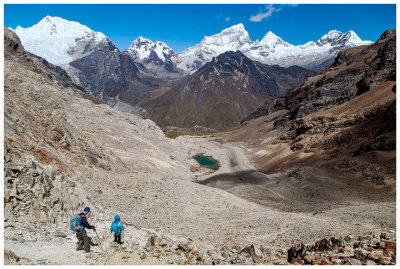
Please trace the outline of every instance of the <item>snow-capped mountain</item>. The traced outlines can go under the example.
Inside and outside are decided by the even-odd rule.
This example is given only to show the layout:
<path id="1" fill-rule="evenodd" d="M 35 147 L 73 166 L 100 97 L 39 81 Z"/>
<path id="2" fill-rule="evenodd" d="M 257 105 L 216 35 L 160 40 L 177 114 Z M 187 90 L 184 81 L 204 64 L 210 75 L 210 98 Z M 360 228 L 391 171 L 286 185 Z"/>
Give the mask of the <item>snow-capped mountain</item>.
<path id="1" fill-rule="evenodd" d="M 297 65 L 313 69 L 317 66 L 328 61 L 327 65 L 329 65 L 338 52 L 344 49 L 356 46 L 365 45 L 372 43 L 371 41 L 362 41 L 352 30 L 344 34 L 341 31 L 333 30 L 322 36 L 317 42 L 310 41 L 303 45 L 296 46 L 282 40 L 282 39 L 271 32 L 268 32 L 260 42 L 254 44 L 249 51 L 244 52 L 245 55 L 252 59 L 268 64 L 277 64 L 286 67 L 294 65 Z"/>
<path id="2" fill-rule="evenodd" d="M 57 17 L 53 17 L 47 16 L 34 26 L 26 28 L 17 27 L 14 32 L 19 36 L 24 47 L 31 53 L 42 57 L 51 63 L 62 67 L 68 74 L 75 83 L 80 85 L 87 89 L 94 95 L 117 109 L 130 112 L 135 111 L 132 100 L 131 104 L 121 105 L 123 103 L 119 99 L 119 94 L 129 92 L 129 96 L 134 96 L 130 92 L 130 85 L 136 85 L 136 89 L 132 90 L 135 94 L 140 89 L 146 89 L 139 76 L 139 71 L 137 66 L 130 56 L 120 52 L 114 44 L 103 34 L 99 32 L 95 32 L 86 26 Z M 132 109 L 128 107 L 132 105 Z"/>
<path id="3" fill-rule="evenodd" d="M 248 33 L 242 24 L 238 24 L 224 30 L 218 34 L 210 36 L 205 36 L 201 42 L 193 47 L 186 49 L 177 55 L 177 67 L 189 73 L 195 71 L 207 62 L 211 61 L 213 57 L 215 57 L 227 51 L 238 51 L 236 50 L 244 51 L 250 49 L 252 43 Z"/>
<path id="4" fill-rule="evenodd" d="M 95 32 L 89 28 L 77 22 L 70 21 L 57 17 L 46 16 L 34 26 L 26 28 L 18 27 L 13 31 L 17 34 L 26 50 L 34 54 L 44 58 L 51 63 L 59 66 L 65 64 L 72 62 L 75 58 L 84 56 L 91 52 L 92 49 L 102 42 L 111 42 L 102 32 Z"/>
<path id="5" fill-rule="evenodd" d="M 164 62 L 169 58 L 170 58 L 176 53 L 164 43 L 159 41 L 153 42 L 150 40 L 139 36 L 130 46 L 126 51 L 132 58 L 133 60 L 138 61 L 142 61 L 148 59 L 151 55 L 153 51 L 158 59 Z"/>
<path id="6" fill-rule="evenodd" d="M 153 77 L 166 78 L 172 78 L 182 77 L 182 70 L 176 68 L 176 56 L 174 51 L 163 42 L 159 41 L 154 42 L 149 39 L 139 36 L 136 40 L 132 42 L 128 49 L 124 50 L 123 53 L 130 56 L 136 63 L 139 63 L 139 67 L 143 73 Z"/>
<path id="7" fill-rule="evenodd" d="M 237 24 L 214 35 L 204 37 L 200 43 L 177 54 L 164 43 L 159 41 L 155 42 L 139 36 L 123 54 L 128 55 L 134 62 L 138 63 L 138 68 L 143 72 L 151 76 L 178 78 L 183 73 L 188 74 L 192 73 L 217 56 L 225 52 L 239 50 L 247 57 L 265 64 L 275 64 L 285 67 L 296 65 L 320 71 L 331 64 L 339 51 L 355 46 L 371 44 L 371 41 L 362 41 L 353 30 L 345 33 L 335 30 L 330 31 L 315 42 L 311 41 L 303 45 L 292 45 L 270 31 L 259 41 L 251 41 L 248 33 L 242 24 Z M 43 58 L 56 65 L 64 65 L 90 54 L 97 50 L 119 51 L 103 33 L 95 32 L 86 26 L 57 17 L 47 16 L 34 26 L 27 28 L 18 27 L 14 30 L 20 38 L 26 50 Z"/>
<path id="8" fill-rule="evenodd" d="M 243 54 L 252 59 L 267 64 L 277 64 L 284 67 L 295 65 L 311 68 L 315 67 L 334 58 L 340 50 L 356 46 L 372 44 L 372 41 L 362 41 L 353 30 L 344 34 L 340 31 L 334 30 L 321 37 L 317 42 L 310 41 L 303 45 L 296 46 L 284 41 L 284 40 L 270 31 L 263 37 L 261 41 L 251 41 L 248 33 L 242 24 L 238 24 L 224 30 L 220 33 L 209 37 L 205 37 L 199 44 L 185 50 L 177 55 L 178 67 L 189 73 L 193 72 L 213 58 L 224 52 L 231 50 L 240 50 Z"/>
<path id="9" fill-rule="evenodd" d="M 139 36 L 130 46 L 129 48 L 123 51 L 123 53 L 128 55 L 136 62 L 141 64 L 138 65 L 142 72 L 156 77 L 172 78 L 181 77 L 183 72 L 176 68 L 176 56 L 174 51 L 164 43 L 160 41 L 154 42 L 141 36 Z"/>

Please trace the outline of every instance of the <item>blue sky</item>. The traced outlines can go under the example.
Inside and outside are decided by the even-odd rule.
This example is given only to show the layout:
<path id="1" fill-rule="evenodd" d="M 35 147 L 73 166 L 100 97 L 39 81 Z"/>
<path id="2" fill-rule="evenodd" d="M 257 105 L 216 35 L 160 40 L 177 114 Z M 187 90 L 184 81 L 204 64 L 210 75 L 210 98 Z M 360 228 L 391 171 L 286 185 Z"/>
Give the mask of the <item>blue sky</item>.
<path id="1" fill-rule="evenodd" d="M 332 29 L 344 32 L 351 30 L 355 31 L 361 39 L 376 41 L 385 29 L 396 29 L 396 4 L 310 4 L 288 5 L 277 4 L 273 5 L 249 4 L 208 4 L 204 5 L 192 4 L 120 4 L 116 5 L 108 4 L 73 4 L 69 5 L 61 4 L 4 4 L 4 26 L 14 28 L 19 25 L 23 27 L 29 27 L 35 24 L 47 15 L 61 17 L 68 20 L 77 21 L 87 26 L 93 30 L 102 32 L 112 40 L 120 50 L 126 49 L 139 35 L 155 41 L 163 41 L 177 52 L 181 51 L 200 42 L 205 35 L 212 35 L 218 33 L 222 30 L 238 23 L 243 23 L 250 36 L 251 40 L 261 39 L 268 31 L 272 31 L 286 41 L 295 45 L 303 44 L 309 41 L 315 41 Z"/>

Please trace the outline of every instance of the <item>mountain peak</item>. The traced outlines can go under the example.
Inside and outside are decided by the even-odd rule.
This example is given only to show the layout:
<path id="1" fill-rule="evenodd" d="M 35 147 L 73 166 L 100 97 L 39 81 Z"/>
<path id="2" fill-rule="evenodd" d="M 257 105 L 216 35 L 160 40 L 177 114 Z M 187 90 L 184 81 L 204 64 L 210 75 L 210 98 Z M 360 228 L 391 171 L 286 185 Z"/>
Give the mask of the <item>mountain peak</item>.
<path id="1" fill-rule="evenodd" d="M 38 22 L 41 23 L 47 23 L 64 22 L 74 22 L 72 21 L 68 21 L 60 17 L 47 15 L 43 19 Z"/>
<path id="2" fill-rule="evenodd" d="M 322 46 L 323 45 L 330 43 L 332 43 L 336 41 L 342 37 L 343 35 L 344 34 L 340 31 L 336 30 L 331 30 L 326 34 L 321 37 L 317 42 L 317 44 Z"/>
<path id="3" fill-rule="evenodd" d="M 145 38 L 141 36 L 139 36 L 132 42 L 128 49 L 128 50 L 132 50 L 132 49 L 141 47 L 142 46 L 147 46 L 145 47 L 153 46 L 154 44 L 154 42 L 149 39 Z"/>
<path id="4" fill-rule="evenodd" d="M 67 20 L 59 17 L 46 16 L 36 24 L 30 27 L 25 28 L 18 26 L 15 30 L 26 50 L 44 58 L 53 64 L 58 65 L 69 63 L 74 59 L 70 53 L 70 48 L 76 47 L 77 43 L 77 40 L 84 42 L 92 42 L 99 43 L 105 39 L 108 39 L 102 32 L 95 32 L 88 27 L 77 22 Z"/>
<path id="5" fill-rule="evenodd" d="M 282 38 L 281 38 L 273 33 L 272 31 L 268 31 L 265 36 L 264 36 L 260 42 L 264 42 L 268 40 L 278 40 L 282 41 Z"/>
<path id="6" fill-rule="evenodd" d="M 343 35 L 343 39 L 345 39 L 346 44 L 353 46 L 366 45 L 373 43 L 372 41 L 364 41 L 353 31 L 351 30 L 349 31 Z"/>
<path id="7" fill-rule="evenodd" d="M 340 31 L 336 30 L 332 30 L 330 31 L 325 35 L 324 36 L 334 37 L 338 37 L 344 34 Z"/>
<path id="8" fill-rule="evenodd" d="M 262 46 L 267 46 L 265 47 L 273 48 L 279 45 L 282 45 L 286 47 L 290 46 L 290 44 L 284 41 L 283 40 L 282 38 L 276 35 L 271 31 L 268 31 L 267 33 L 258 44 Z"/>
<path id="9" fill-rule="evenodd" d="M 250 40 L 248 33 L 245 28 L 243 24 L 241 23 L 234 25 L 221 31 L 221 33 L 214 35 L 211 37 L 218 35 L 233 35 L 237 36 L 242 35 Z"/>
<path id="10" fill-rule="evenodd" d="M 219 33 L 211 36 L 205 36 L 200 44 L 205 45 L 216 46 L 224 49 L 220 53 L 224 52 L 228 50 L 237 50 L 241 46 L 246 43 L 251 42 L 248 32 L 245 29 L 243 24 L 239 23 L 223 30 Z M 223 48 L 226 47 L 226 49 Z"/>
<path id="11" fill-rule="evenodd" d="M 154 43 L 149 39 L 142 37 L 144 36 L 139 36 L 135 41 L 141 42 L 145 42 Z"/>
<path id="12" fill-rule="evenodd" d="M 234 25 L 228 28 L 227 28 L 221 32 L 228 30 L 241 31 L 245 31 L 245 28 L 243 24 L 241 23 Z"/>
<path id="13" fill-rule="evenodd" d="M 69 38 L 73 37 L 78 38 L 92 38 L 94 37 L 97 41 L 101 41 L 102 39 L 107 38 L 103 33 L 99 32 L 95 32 L 88 27 L 79 23 L 80 22 L 70 21 L 60 17 L 52 16 L 47 15 L 36 24 L 30 27 L 24 28 L 20 26 L 16 26 L 16 31 L 21 32 L 32 35 L 36 34 L 43 35 L 48 35 L 53 36 L 53 40 L 57 36 L 60 38 Z"/>
<path id="14" fill-rule="evenodd" d="M 329 44 L 334 46 L 338 45 L 347 46 L 347 47 L 363 45 L 371 44 L 373 42 L 369 41 L 362 41 L 360 37 L 352 30 L 349 31 L 344 34 L 340 31 L 336 30 L 331 30 L 326 34 L 321 37 L 317 42 L 318 46 L 323 46 Z"/>
<path id="15" fill-rule="evenodd" d="M 126 51 L 136 60 L 143 60 L 150 57 L 151 53 L 155 52 L 158 58 L 163 62 L 165 62 L 166 58 L 164 57 L 170 57 L 170 56 L 175 54 L 173 50 L 163 42 L 159 41 L 154 42 L 149 39 L 139 36 L 130 46 Z"/>

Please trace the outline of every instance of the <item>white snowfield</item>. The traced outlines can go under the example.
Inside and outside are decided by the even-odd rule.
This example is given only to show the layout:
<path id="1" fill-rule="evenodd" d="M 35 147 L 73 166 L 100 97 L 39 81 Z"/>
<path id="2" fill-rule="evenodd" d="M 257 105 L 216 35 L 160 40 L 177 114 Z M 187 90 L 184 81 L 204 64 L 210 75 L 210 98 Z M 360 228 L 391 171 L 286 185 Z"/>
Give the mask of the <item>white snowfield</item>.
<path id="1" fill-rule="evenodd" d="M 69 21 L 59 17 L 46 16 L 34 26 L 26 28 L 16 27 L 15 32 L 21 40 L 22 44 L 27 51 L 44 58 L 51 63 L 59 66 L 65 64 L 69 63 L 75 59 L 69 52 L 70 48 L 75 47 L 78 40 L 100 42 L 107 38 L 102 32 L 95 32 L 89 28 L 77 22 Z"/>
<path id="2" fill-rule="evenodd" d="M 126 51 L 135 61 L 142 61 L 150 57 L 153 50 L 159 59 L 165 63 L 167 57 L 186 73 L 192 73 L 215 57 L 227 51 L 235 51 L 239 50 L 251 59 L 267 64 L 277 64 L 284 67 L 295 65 L 306 66 L 310 64 L 320 63 L 335 56 L 338 51 L 344 49 L 356 46 L 372 44 L 372 41 L 362 41 L 354 31 L 343 33 L 337 30 L 333 30 L 324 35 L 317 42 L 311 41 L 303 45 L 292 45 L 270 31 L 259 41 L 251 41 L 250 36 L 241 23 L 224 30 L 220 33 L 210 36 L 205 36 L 200 43 L 177 54 L 163 42 L 158 41 L 154 42 L 141 36 L 137 38 Z M 26 28 L 18 27 L 15 30 L 26 50 L 43 58 L 56 65 L 62 65 L 71 62 L 76 55 L 71 55 L 71 51 L 77 46 L 77 41 L 82 40 L 86 42 L 99 42 L 108 38 L 102 33 L 93 31 L 86 26 L 57 17 L 47 16 L 34 26 Z"/>

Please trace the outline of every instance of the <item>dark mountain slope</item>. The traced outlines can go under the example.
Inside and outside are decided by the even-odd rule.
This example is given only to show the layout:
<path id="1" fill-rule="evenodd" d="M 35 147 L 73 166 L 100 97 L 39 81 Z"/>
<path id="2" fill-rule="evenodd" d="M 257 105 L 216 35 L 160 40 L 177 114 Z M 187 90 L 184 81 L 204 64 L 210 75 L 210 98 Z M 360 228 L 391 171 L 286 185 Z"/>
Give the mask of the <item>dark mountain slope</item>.
<path id="1" fill-rule="evenodd" d="M 369 46 L 349 49 L 340 53 L 331 68 L 324 73 L 312 78 L 302 85 L 291 90 L 281 98 L 264 106 L 264 111 L 259 110 L 259 115 L 253 119 L 245 121 L 240 128 L 228 132 L 219 139 L 223 142 L 236 142 L 245 149 L 258 170 L 268 179 L 268 186 L 256 183 L 247 184 L 248 176 L 243 174 L 235 187 L 236 192 L 232 189 L 227 190 L 243 198 L 254 197 L 255 192 L 264 204 L 286 210 L 305 210 L 320 214 L 333 208 L 357 205 L 362 201 L 372 204 L 377 203 L 394 202 L 396 195 L 396 87 L 395 75 L 396 65 L 395 31 L 391 30 L 385 32 L 376 43 Z"/>
<path id="2" fill-rule="evenodd" d="M 229 51 L 216 57 L 193 74 L 163 95 L 148 101 L 143 105 L 149 113 L 151 119 L 161 126 L 191 127 L 197 125 L 220 130 L 229 128 L 239 124 L 240 120 L 267 100 L 273 100 L 281 95 L 288 89 L 304 81 L 309 77 L 317 73 L 297 66 L 286 68 L 266 65 L 250 60 L 239 51 L 233 52 Z"/>
<path id="3" fill-rule="evenodd" d="M 282 109 L 289 110 L 289 115 L 290 119 L 300 118 L 316 111 L 328 109 L 336 105 L 346 102 L 386 81 L 395 81 L 396 68 L 395 45 L 396 39 L 395 30 L 388 30 L 382 35 L 378 41 L 368 46 L 364 46 L 356 47 L 340 52 L 331 67 L 322 74 L 315 77 L 311 78 L 305 83 L 289 91 L 282 97 L 273 102 L 268 101 L 259 109 L 247 118 L 250 119 L 267 114 Z"/>

